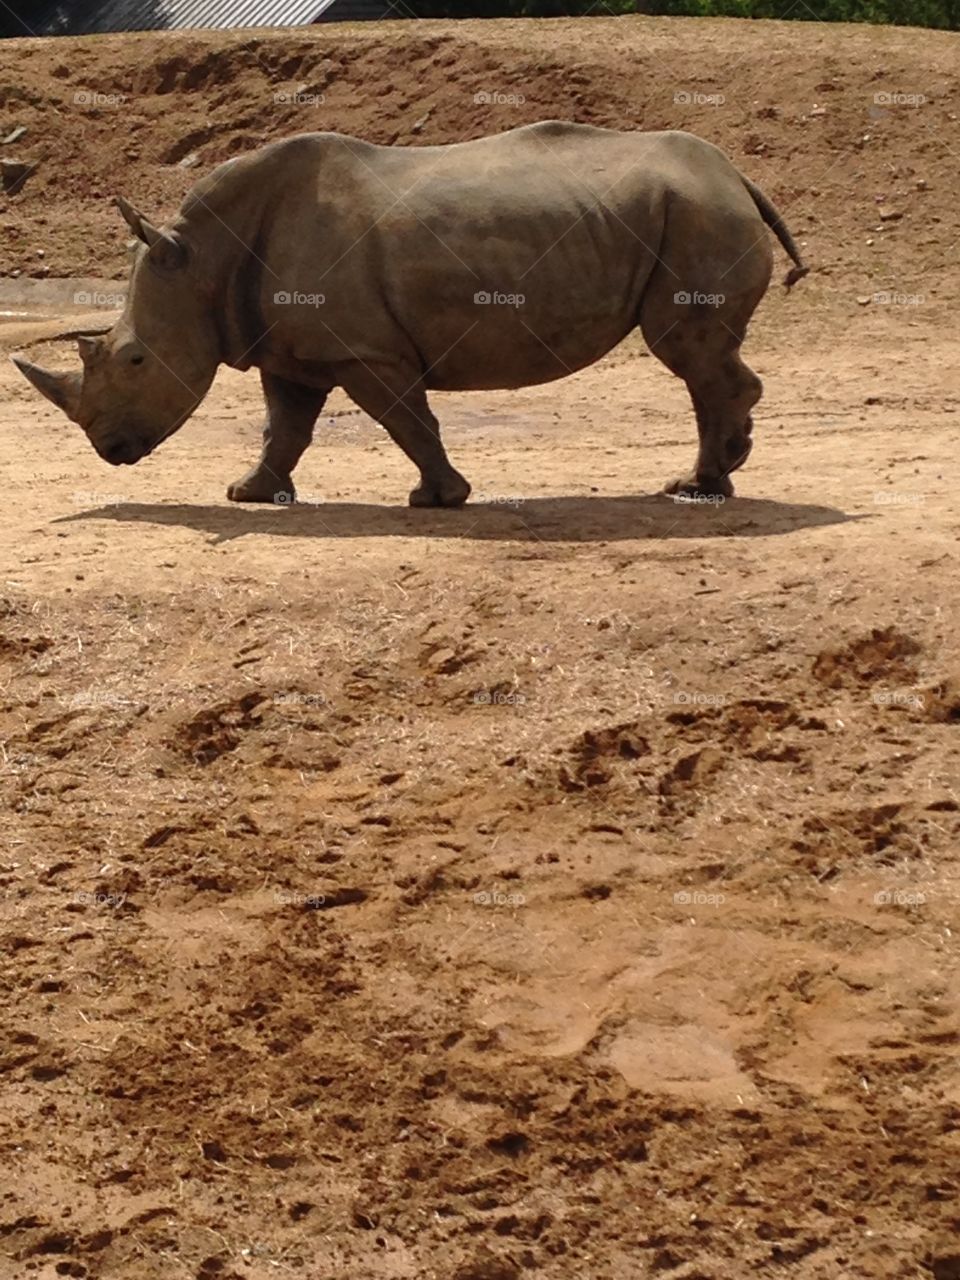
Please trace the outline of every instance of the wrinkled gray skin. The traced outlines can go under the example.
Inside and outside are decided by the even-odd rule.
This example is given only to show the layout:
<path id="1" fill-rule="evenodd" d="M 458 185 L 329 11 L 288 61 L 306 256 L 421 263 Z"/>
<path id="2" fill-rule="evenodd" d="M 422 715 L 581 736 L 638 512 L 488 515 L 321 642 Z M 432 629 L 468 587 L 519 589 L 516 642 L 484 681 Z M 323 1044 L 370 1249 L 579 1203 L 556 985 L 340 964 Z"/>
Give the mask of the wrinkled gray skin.
<path id="1" fill-rule="evenodd" d="M 159 231 L 124 201 L 117 202 L 140 241 L 125 311 L 106 337 L 80 339 L 83 373 L 55 375 L 18 360 L 27 377 L 84 429 L 100 455 L 112 464 L 136 463 L 184 423 L 208 391 L 219 364 L 259 368 L 267 404 L 263 455 L 256 467 L 227 490 L 233 501 L 286 501 L 293 496 L 292 474 L 330 390 L 337 385 L 384 427 L 421 472 L 412 505 L 460 506 L 471 488 L 448 461 L 426 392 L 517 387 L 558 379 L 599 359 L 639 325 L 651 351 L 690 388 L 701 443 L 693 474 L 668 486 L 669 493 L 731 495 L 730 473 L 743 464 L 751 448 L 751 409 L 761 395 L 761 382 L 738 355 L 748 322 L 770 281 L 773 255 L 765 224 L 772 228 L 795 263 L 788 285 L 805 272 L 792 239 L 770 203 L 713 145 L 683 132 L 618 132 L 559 122 L 546 122 L 475 141 L 440 147 L 379 147 L 333 133 L 296 136 L 221 166 L 195 187 L 172 225 Z M 477 301 L 477 294 L 521 295 L 522 301 Z"/>

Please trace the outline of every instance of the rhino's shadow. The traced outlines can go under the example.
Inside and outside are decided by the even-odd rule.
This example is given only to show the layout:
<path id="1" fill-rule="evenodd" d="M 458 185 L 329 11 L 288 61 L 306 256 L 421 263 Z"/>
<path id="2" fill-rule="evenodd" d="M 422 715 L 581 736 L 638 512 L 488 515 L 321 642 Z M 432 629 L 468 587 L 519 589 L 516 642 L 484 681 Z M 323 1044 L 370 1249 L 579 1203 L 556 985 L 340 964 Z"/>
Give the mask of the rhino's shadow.
<path id="1" fill-rule="evenodd" d="M 860 519 L 830 507 L 737 497 L 720 505 L 679 502 L 662 494 L 650 495 L 544 497 L 508 503 L 473 503 L 453 511 L 339 502 L 278 507 L 224 504 L 220 505 L 119 503 L 65 517 L 57 523 L 91 519 L 185 527 L 213 535 L 217 543 L 252 534 L 319 538 L 410 537 L 507 541 L 596 542 L 717 537 L 765 537 Z"/>

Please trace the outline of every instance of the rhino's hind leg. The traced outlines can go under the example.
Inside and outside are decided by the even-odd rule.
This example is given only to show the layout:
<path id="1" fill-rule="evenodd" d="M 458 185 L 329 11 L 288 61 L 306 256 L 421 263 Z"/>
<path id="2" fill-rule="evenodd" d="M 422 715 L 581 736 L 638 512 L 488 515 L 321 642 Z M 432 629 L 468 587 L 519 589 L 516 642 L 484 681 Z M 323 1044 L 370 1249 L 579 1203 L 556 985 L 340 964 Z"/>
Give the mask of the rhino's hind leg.
<path id="1" fill-rule="evenodd" d="M 261 380 L 267 406 L 267 417 L 263 432 L 263 452 L 257 465 L 241 479 L 228 487 L 227 496 L 231 501 L 285 504 L 293 502 L 295 495 L 292 473 L 304 451 L 311 442 L 314 425 L 329 392 L 309 387 L 263 372 Z"/>
<path id="2" fill-rule="evenodd" d="M 755 279 L 738 296 L 724 296 L 718 287 L 711 291 L 718 304 L 692 302 L 693 291 L 676 291 L 676 277 L 659 279 L 645 297 L 641 310 L 641 327 L 651 351 L 674 373 L 685 381 L 695 409 L 699 438 L 699 451 L 692 474 L 665 485 L 665 492 L 692 497 L 730 497 L 734 492 L 730 474 L 744 464 L 752 448 L 752 409 L 762 395 L 762 381 L 740 358 L 740 348 L 749 320 L 765 289 L 770 270 L 765 259 L 758 261 Z"/>
<path id="3" fill-rule="evenodd" d="M 416 374 L 411 375 L 405 370 L 355 364 L 341 374 L 341 385 L 358 406 L 385 427 L 393 440 L 420 470 L 420 483 L 409 495 L 409 505 L 419 507 L 459 507 L 465 503 L 471 491 L 469 483 L 450 463 L 441 440 L 439 424 L 429 407 L 425 391 Z"/>
<path id="4" fill-rule="evenodd" d="M 732 496 L 734 491 L 730 475 L 745 463 L 752 449 L 752 420 L 750 411 L 761 397 L 762 383 L 735 350 L 723 355 L 712 375 L 702 378 L 697 375 L 686 377 L 696 415 L 699 439 L 699 450 L 693 473 L 667 485 L 664 492 L 688 496 Z"/>

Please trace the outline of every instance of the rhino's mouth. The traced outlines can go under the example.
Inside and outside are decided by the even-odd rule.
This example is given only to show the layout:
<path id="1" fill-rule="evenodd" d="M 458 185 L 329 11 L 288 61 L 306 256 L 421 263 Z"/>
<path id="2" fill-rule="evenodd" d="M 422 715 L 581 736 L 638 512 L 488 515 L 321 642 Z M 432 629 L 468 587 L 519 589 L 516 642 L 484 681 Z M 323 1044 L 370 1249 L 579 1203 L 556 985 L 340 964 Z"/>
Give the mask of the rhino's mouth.
<path id="1" fill-rule="evenodd" d="M 115 440 L 98 447 L 98 452 L 103 459 L 112 465 L 133 465 L 152 452 L 154 445 L 135 437 Z"/>

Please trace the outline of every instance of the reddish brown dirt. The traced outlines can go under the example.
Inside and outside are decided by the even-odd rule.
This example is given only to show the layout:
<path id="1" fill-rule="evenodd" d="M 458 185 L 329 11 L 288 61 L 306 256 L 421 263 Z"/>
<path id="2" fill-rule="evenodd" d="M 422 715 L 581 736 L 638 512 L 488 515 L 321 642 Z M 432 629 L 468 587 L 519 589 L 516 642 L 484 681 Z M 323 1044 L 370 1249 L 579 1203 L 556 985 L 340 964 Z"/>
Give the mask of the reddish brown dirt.
<path id="1" fill-rule="evenodd" d="M 379 139 L 440 141 L 547 115 L 693 129 L 719 141 L 784 204 L 819 274 L 764 301 L 748 351 L 767 388 L 739 498 L 719 508 L 680 507 L 653 490 L 690 463 L 694 430 L 684 390 L 633 342 L 573 380 L 520 393 L 438 398 L 451 453 L 479 494 L 463 513 L 413 512 L 400 505 L 411 480 L 405 460 L 339 395 L 302 467 L 300 508 L 236 509 L 222 493 L 254 455 L 259 399 L 254 377 L 225 373 L 193 423 L 137 469 L 114 471 L 13 373 L 0 376 L 3 578 L 0 588 L 0 759 L 5 803 L 0 1278 L 514 1280 L 957 1278 L 960 1273 L 957 880 L 960 816 L 956 355 L 956 38 L 911 31 L 643 21 L 388 26 L 279 36 L 140 37 L 3 46 L 4 123 L 30 125 L 21 153 L 48 158 L 3 214 L 9 269 L 33 270 L 35 244 L 54 273 L 112 274 L 123 249 L 107 199 L 114 186 L 166 214 L 197 173 L 235 149 L 305 124 L 271 95 L 304 82 L 326 95 L 321 122 Z M 126 111 L 84 115 L 65 105 L 79 86 L 131 96 Z M 869 119 L 875 87 L 929 99 Z M 478 107 L 479 88 L 526 95 L 521 109 Z M 35 339 L 43 325 L 0 325 L 5 347 Z M 673 104 L 686 91 L 725 94 L 722 108 Z M 883 288 L 915 301 L 858 304 Z M 194 147 L 203 163 L 189 172 L 171 162 Z M 65 343 L 34 350 L 66 364 Z"/>

